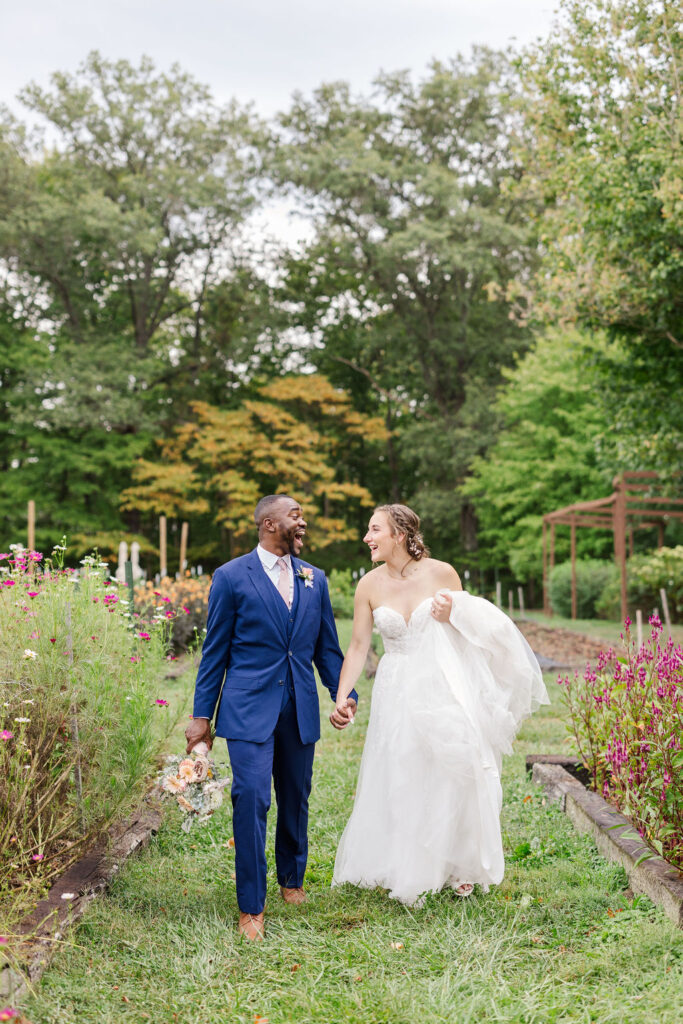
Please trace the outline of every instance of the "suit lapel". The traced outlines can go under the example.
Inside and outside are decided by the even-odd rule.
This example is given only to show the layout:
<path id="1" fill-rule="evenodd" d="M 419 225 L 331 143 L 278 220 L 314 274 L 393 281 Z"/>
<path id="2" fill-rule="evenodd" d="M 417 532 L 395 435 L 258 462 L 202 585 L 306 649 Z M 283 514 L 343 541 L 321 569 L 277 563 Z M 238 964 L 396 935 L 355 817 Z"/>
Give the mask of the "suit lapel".
<path id="1" fill-rule="evenodd" d="M 300 563 L 296 559 L 292 557 L 292 563 L 294 571 L 294 582 L 297 599 L 294 622 L 291 636 L 293 638 L 306 616 L 308 606 L 314 589 L 306 586 L 305 581 L 295 575 L 301 567 Z M 316 577 L 319 573 L 314 570 L 313 579 L 313 588 L 317 582 Z"/>
<path id="2" fill-rule="evenodd" d="M 280 595 L 266 574 L 255 548 L 250 555 L 247 565 L 251 580 L 283 637 L 287 641 L 286 628 L 286 607 Z"/>

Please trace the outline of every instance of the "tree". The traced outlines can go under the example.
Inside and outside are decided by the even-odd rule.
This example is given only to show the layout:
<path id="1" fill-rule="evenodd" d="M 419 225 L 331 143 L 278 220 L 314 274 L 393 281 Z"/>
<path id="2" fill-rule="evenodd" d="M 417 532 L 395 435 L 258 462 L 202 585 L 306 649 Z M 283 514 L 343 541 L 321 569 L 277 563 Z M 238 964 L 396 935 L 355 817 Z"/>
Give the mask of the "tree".
<path id="1" fill-rule="evenodd" d="M 486 568 L 509 569 L 514 577 L 526 582 L 542 575 L 542 518 L 545 513 L 574 502 L 607 496 L 611 491 L 612 472 L 601 461 L 601 450 L 610 432 L 610 419 L 595 387 L 599 377 L 594 357 L 608 354 L 612 348 L 603 338 L 555 331 L 540 337 L 534 348 L 523 357 L 514 369 L 504 371 L 506 382 L 498 394 L 495 410 L 500 422 L 498 438 L 485 455 L 475 459 L 465 490 L 474 502 L 480 526 L 480 564 Z M 611 555 L 613 539 L 611 533 L 583 530 L 577 533 L 577 549 L 582 557 Z M 557 543 L 558 561 L 568 552 L 568 539 L 558 530 Z"/>
<path id="2" fill-rule="evenodd" d="M 316 552 L 335 545 L 348 556 L 357 557 L 360 536 L 358 514 L 365 516 L 372 505 L 372 495 L 345 472 L 350 448 L 361 448 L 369 459 L 386 437 L 382 420 L 357 414 L 347 396 L 320 375 L 285 376 L 259 388 L 251 398 L 245 398 L 238 409 L 225 410 L 203 402 L 194 402 L 192 419 L 179 425 L 171 438 L 161 443 L 160 459 L 139 459 L 134 470 L 134 484 L 123 495 L 124 506 L 144 513 L 164 514 L 193 520 L 193 558 L 215 563 L 249 549 L 254 537 L 253 509 L 262 494 L 288 492 L 301 500 L 310 528 L 310 549 Z"/>
<path id="3" fill-rule="evenodd" d="M 280 132 L 273 145 L 272 172 L 282 186 L 293 190 L 314 221 L 317 235 L 301 256 L 291 256 L 285 263 L 283 295 L 292 305 L 294 323 L 307 331 L 315 342 L 308 354 L 312 363 L 352 394 L 357 408 L 368 408 L 383 416 L 387 430 L 386 457 L 373 478 L 373 490 L 390 498 L 414 501 L 424 516 L 436 549 L 447 556 L 476 542 L 471 508 L 457 496 L 472 457 L 485 449 L 493 431 L 488 402 L 502 371 L 528 343 L 529 333 L 512 321 L 503 291 L 513 277 L 527 273 L 534 256 L 526 202 L 514 196 L 509 186 L 523 173 L 513 155 L 512 142 L 524 129 L 514 110 L 515 78 L 506 57 L 478 49 L 471 59 L 433 65 L 430 76 L 415 86 L 406 73 L 379 77 L 373 102 L 352 98 L 346 84 L 323 85 L 309 101 L 299 96 L 280 120 Z"/>
<path id="4" fill-rule="evenodd" d="M 29 86 L 20 97 L 48 132 L 35 138 L 6 114 L 0 136 L 0 261 L 7 281 L 3 338 L 22 376 L 23 442 L 9 432 L 2 438 L 11 492 L 38 498 L 44 526 L 87 534 L 124 529 L 118 505 L 118 492 L 130 482 L 131 463 L 182 416 L 192 399 L 233 399 L 239 364 L 251 359 L 262 338 L 268 289 L 249 268 L 237 242 L 241 223 L 253 203 L 251 121 L 234 106 L 216 108 L 207 89 L 176 67 L 162 74 L 145 58 L 137 68 L 125 61 L 108 62 L 93 52 L 76 75 L 54 74 L 49 90 Z M 3 383 L 3 398 L 20 385 L 17 376 Z M 34 300 L 27 313 L 19 299 L 25 294 Z M 126 527 L 137 530 L 136 516 L 130 516 Z M 6 522 L 10 537 L 17 527 Z"/>
<path id="5" fill-rule="evenodd" d="M 526 110 L 536 139 L 535 156 L 521 184 L 525 194 L 532 194 L 545 208 L 540 231 L 545 256 L 536 283 L 536 314 L 542 321 L 551 316 L 607 331 L 624 342 L 618 360 L 606 360 L 603 387 L 609 389 L 611 402 L 623 412 L 615 434 L 628 435 L 628 442 L 615 454 L 624 468 L 658 468 L 666 473 L 678 467 L 683 449 L 681 382 L 683 375 L 683 248 L 681 244 L 683 177 L 681 86 L 683 74 L 683 39 L 680 5 L 672 0 L 563 0 L 553 36 L 525 55 L 520 64 L 527 91 Z"/>

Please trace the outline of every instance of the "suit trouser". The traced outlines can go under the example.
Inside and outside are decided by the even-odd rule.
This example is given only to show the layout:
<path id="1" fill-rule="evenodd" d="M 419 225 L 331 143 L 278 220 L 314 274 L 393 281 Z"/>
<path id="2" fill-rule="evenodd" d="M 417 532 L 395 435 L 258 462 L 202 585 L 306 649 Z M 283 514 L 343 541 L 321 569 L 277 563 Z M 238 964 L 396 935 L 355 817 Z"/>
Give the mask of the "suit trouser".
<path id="1" fill-rule="evenodd" d="M 315 743 L 303 744 L 299 735 L 293 686 L 287 683 L 278 720 L 273 734 L 263 743 L 231 739 L 227 741 L 233 779 L 231 791 L 235 848 L 236 889 L 239 908 L 242 912 L 256 914 L 263 911 L 266 898 L 266 877 L 267 867 L 265 849 L 267 813 L 271 802 L 271 776 L 274 783 L 278 811 L 275 841 L 275 855 L 278 884 L 291 888 L 302 887 L 307 859 L 308 798 L 310 794 Z"/>

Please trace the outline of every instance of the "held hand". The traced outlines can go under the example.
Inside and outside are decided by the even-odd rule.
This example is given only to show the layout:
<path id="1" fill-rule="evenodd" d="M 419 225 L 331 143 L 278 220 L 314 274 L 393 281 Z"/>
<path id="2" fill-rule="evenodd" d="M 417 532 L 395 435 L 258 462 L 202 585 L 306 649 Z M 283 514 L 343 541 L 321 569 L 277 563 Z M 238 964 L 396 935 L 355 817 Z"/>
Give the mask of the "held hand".
<path id="1" fill-rule="evenodd" d="M 329 716 L 331 724 L 338 730 L 342 730 L 352 723 L 354 718 L 357 705 L 355 700 L 349 696 L 343 703 L 337 705 L 333 713 Z"/>
<path id="2" fill-rule="evenodd" d="M 206 718 L 198 718 L 193 719 L 185 730 L 185 735 L 187 742 L 186 752 L 189 754 L 198 743 L 205 742 L 209 750 L 212 748 L 212 741 L 210 720 Z"/>
<path id="3" fill-rule="evenodd" d="M 452 604 L 452 598 L 450 594 L 442 592 L 438 592 L 433 599 L 431 607 L 431 612 L 432 616 L 436 621 L 445 622 L 449 621 Z"/>

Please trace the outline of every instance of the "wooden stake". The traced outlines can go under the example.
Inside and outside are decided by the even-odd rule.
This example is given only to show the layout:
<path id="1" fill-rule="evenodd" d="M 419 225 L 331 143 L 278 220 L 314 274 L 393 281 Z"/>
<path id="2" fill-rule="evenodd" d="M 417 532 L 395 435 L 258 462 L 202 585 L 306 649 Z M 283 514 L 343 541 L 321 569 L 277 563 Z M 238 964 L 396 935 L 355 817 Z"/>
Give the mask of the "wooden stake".
<path id="1" fill-rule="evenodd" d="M 180 550 L 180 556 L 179 571 L 182 579 L 186 568 L 187 560 L 186 561 L 189 525 L 186 521 L 182 523 L 181 531 Z"/>
<path id="2" fill-rule="evenodd" d="M 672 627 L 666 591 L 664 588 L 660 588 L 660 596 L 666 625 L 669 637 L 672 635 Z"/>
<path id="3" fill-rule="evenodd" d="M 513 591 L 510 589 L 508 592 L 508 596 L 509 614 L 510 618 L 513 618 L 514 606 L 513 595 Z"/>
<path id="4" fill-rule="evenodd" d="M 572 620 L 576 620 L 577 616 L 577 590 L 576 567 L 576 524 L 573 518 L 570 526 L 571 542 L 571 616 Z"/>
<path id="5" fill-rule="evenodd" d="M 82 776 L 80 758 L 80 751 L 79 732 L 76 703 L 72 702 L 71 707 L 71 737 L 75 752 L 74 777 L 81 829 L 85 833 L 85 822 L 83 812 L 82 783 Z M 68 662 L 71 670 L 74 662 L 71 611 L 71 603 L 67 601 L 65 607 L 65 623 L 67 631 L 66 641 Z M 73 679 L 70 674 L 69 685 L 73 689 Z"/>
<path id="6" fill-rule="evenodd" d="M 27 539 L 29 552 L 35 550 L 35 500 L 28 500 L 28 534 Z"/>
<path id="7" fill-rule="evenodd" d="M 542 538 L 543 577 L 543 610 L 545 615 L 550 615 L 548 592 L 548 587 L 547 552 L 547 526 L 545 518 L 543 519 Z"/>
<path id="8" fill-rule="evenodd" d="M 502 585 L 500 581 L 496 581 L 496 603 L 497 607 L 502 609 Z"/>
<path id="9" fill-rule="evenodd" d="M 167 520 L 165 515 L 161 515 L 159 519 L 159 534 L 160 556 L 160 576 L 162 580 L 167 574 Z"/>
<path id="10" fill-rule="evenodd" d="M 525 614 L 524 601 L 523 588 L 518 585 L 517 590 L 520 613 L 521 618 L 524 618 Z"/>
<path id="11" fill-rule="evenodd" d="M 643 639 L 643 620 L 642 613 L 641 609 L 636 609 L 636 633 L 637 645 L 638 651 L 642 647 Z"/>
<path id="12" fill-rule="evenodd" d="M 615 499 L 613 507 L 613 519 L 615 559 L 620 575 L 620 595 L 621 617 L 622 623 L 627 616 L 627 585 L 626 562 L 626 500 L 625 485 L 623 477 L 618 477 L 614 479 L 615 493 Z"/>

